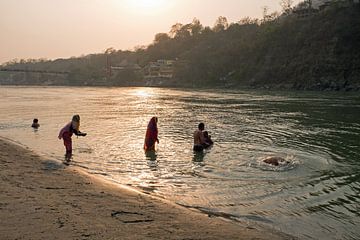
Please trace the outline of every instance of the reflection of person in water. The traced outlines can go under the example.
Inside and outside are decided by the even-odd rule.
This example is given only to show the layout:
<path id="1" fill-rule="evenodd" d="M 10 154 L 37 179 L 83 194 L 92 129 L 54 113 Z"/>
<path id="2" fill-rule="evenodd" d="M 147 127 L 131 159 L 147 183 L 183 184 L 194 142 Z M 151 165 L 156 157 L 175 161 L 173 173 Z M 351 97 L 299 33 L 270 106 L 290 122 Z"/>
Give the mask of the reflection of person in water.
<path id="1" fill-rule="evenodd" d="M 60 130 L 58 138 L 61 139 L 63 139 L 65 148 L 66 148 L 66 152 L 65 156 L 66 160 L 70 160 L 70 159 L 72 155 L 72 140 L 71 138 L 74 133 L 77 136 L 86 136 L 87 134 L 82 132 L 81 133 L 79 129 L 80 125 L 80 116 L 78 115 L 74 115 L 71 122 L 66 125 Z"/>
<path id="2" fill-rule="evenodd" d="M 269 164 L 273 165 L 274 166 L 279 166 L 281 164 L 287 164 L 291 163 L 283 158 L 279 157 L 268 157 L 264 159 L 263 162 Z"/>
<path id="3" fill-rule="evenodd" d="M 32 128 L 36 129 L 40 127 L 40 123 L 39 125 L 38 120 L 36 117 L 34 120 L 33 118 L 33 122 L 31 126 Z"/>
<path id="4" fill-rule="evenodd" d="M 193 150 L 196 151 L 203 151 L 203 150 L 211 145 L 208 141 L 210 140 L 212 143 L 211 138 L 205 138 L 204 134 L 203 130 L 204 132 L 205 127 L 204 123 L 200 123 L 198 126 L 198 128 L 194 133 L 194 143 Z"/>
<path id="5" fill-rule="evenodd" d="M 155 145 L 156 141 L 159 145 L 158 133 L 158 129 L 157 126 L 158 118 L 156 117 L 152 117 L 148 124 L 145 138 L 144 145 L 144 150 L 147 151 L 154 151 L 155 149 Z"/>

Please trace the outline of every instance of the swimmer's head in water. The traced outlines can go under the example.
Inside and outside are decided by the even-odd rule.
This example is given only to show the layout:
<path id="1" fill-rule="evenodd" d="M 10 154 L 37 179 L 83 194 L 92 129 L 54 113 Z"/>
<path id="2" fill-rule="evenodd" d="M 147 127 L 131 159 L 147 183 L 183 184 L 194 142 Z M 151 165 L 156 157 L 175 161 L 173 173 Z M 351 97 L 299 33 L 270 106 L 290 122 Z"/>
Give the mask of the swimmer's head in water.
<path id="1" fill-rule="evenodd" d="M 289 164 L 290 162 L 281 157 L 268 157 L 264 159 L 263 162 L 276 166 L 280 165 Z"/>

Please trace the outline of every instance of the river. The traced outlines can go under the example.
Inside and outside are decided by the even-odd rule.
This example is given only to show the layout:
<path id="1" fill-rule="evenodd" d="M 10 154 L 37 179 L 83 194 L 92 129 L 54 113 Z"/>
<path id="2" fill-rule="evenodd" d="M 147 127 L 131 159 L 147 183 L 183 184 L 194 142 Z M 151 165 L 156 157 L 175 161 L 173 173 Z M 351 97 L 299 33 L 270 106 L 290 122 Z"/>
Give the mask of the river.
<path id="1" fill-rule="evenodd" d="M 29 148 L 48 159 L 62 162 L 65 150 L 63 144 L 57 137 L 59 130 L 76 114 L 81 115 L 81 130 L 89 134 L 85 137 L 73 137 L 74 153 L 72 164 L 117 183 L 130 186 L 143 192 L 212 214 L 224 216 L 230 219 L 267 226 L 303 239 L 360 239 L 360 158 L 360 96 L 356 93 L 288 92 L 225 90 L 214 89 L 206 90 L 146 88 L 81 88 L 59 87 L 0 87 L 0 135 Z M 203 122 L 215 143 L 213 147 L 200 154 L 192 152 L 192 135 L 199 122 Z M 152 116 L 157 116 L 160 143 L 155 154 L 145 154 L 142 148 L 147 124 Z M 277 167 L 266 165 L 261 160 L 268 156 L 281 156 L 290 163 Z M 30 127 L 33 118 L 38 118 L 41 126 L 37 131 Z"/>

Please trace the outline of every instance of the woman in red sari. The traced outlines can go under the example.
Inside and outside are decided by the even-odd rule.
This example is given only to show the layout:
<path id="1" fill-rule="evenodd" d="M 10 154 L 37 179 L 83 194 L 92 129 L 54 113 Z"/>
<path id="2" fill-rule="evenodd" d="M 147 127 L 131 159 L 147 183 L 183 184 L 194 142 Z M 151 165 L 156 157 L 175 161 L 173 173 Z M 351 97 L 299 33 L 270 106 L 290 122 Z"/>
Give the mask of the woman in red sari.
<path id="1" fill-rule="evenodd" d="M 157 124 L 158 120 L 157 117 L 152 117 L 148 125 L 145 138 L 144 146 L 144 150 L 147 151 L 155 150 L 155 143 L 156 141 L 159 145 L 158 135 L 158 131 Z"/>

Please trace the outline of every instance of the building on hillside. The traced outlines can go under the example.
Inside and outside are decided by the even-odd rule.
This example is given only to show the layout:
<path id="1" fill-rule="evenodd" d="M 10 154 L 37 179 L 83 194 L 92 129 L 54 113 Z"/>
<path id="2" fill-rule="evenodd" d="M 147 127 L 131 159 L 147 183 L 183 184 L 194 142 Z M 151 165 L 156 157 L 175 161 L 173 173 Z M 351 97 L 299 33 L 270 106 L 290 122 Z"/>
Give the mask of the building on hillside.
<path id="1" fill-rule="evenodd" d="M 174 65 L 175 61 L 173 60 L 158 60 L 155 62 L 151 62 L 143 68 L 144 78 L 146 85 L 151 86 L 160 86 L 165 84 L 170 81 L 169 80 L 173 79 L 174 69 Z"/>
<path id="2" fill-rule="evenodd" d="M 357 3 L 357 5 L 360 1 L 360 0 L 311 0 L 311 4 L 312 8 L 321 10 L 322 9 L 326 8 L 328 6 L 333 2 L 337 2 L 350 3 Z"/>
<path id="3" fill-rule="evenodd" d="M 164 78 L 172 78 L 173 76 L 173 66 L 175 61 L 173 60 L 158 60 L 155 62 L 151 62 L 144 68 L 144 72 L 145 78 L 157 77 Z"/>
<path id="4" fill-rule="evenodd" d="M 134 63 L 129 63 L 127 59 L 125 59 L 120 62 L 120 63 L 115 66 L 111 66 L 111 70 L 114 71 L 130 70 L 139 71 L 141 70 L 141 68 L 138 64 Z"/>
<path id="5" fill-rule="evenodd" d="M 324 9 L 333 3 L 340 3 L 342 7 L 347 7 L 352 5 L 353 4 L 359 4 L 360 0 L 307 0 L 305 1 L 300 3 L 296 6 L 293 8 L 292 13 L 299 18 L 306 18 L 314 14 L 315 14 Z"/>

